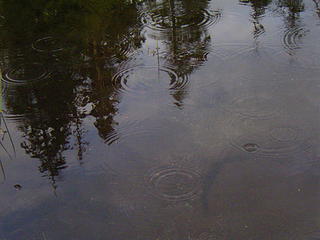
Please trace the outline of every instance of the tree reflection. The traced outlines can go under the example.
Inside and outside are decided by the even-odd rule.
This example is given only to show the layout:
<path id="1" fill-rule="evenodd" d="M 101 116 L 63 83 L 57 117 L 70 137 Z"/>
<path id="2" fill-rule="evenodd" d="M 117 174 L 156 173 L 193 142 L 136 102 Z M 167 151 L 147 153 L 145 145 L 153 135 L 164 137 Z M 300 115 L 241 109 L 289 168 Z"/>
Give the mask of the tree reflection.
<path id="1" fill-rule="evenodd" d="M 116 132 L 118 107 L 121 97 L 112 84 L 112 78 L 121 63 L 128 60 L 135 50 L 140 48 L 144 40 L 141 32 L 143 28 L 136 4 L 121 0 L 96 0 L 92 1 L 74 0 L 28 0 L 22 1 L 0 0 L 0 45 L 0 68 L 8 71 L 19 65 L 19 70 L 12 73 L 19 78 L 27 77 L 36 78 L 40 74 L 34 69 L 30 69 L 30 64 L 41 63 L 46 69 L 46 77 L 39 82 L 31 83 L 25 82 L 17 86 L 9 81 L 5 99 L 6 109 L 9 114 L 23 116 L 17 123 L 24 136 L 24 140 L 21 145 L 30 156 L 40 160 L 39 170 L 51 179 L 53 183 L 67 163 L 66 151 L 77 148 L 77 159 L 82 162 L 87 147 L 85 119 L 91 117 L 100 137 L 109 145 Z M 148 29 L 147 34 L 156 41 L 160 40 L 161 47 L 156 54 L 163 63 L 175 72 L 179 78 L 185 79 L 203 64 L 210 49 L 211 38 L 207 28 L 220 19 L 220 10 L 209 10 L 209 0 L 170 0 L 154 1 L 150 0 L 140 5 L 146 14 L 144 23 Z M 276 2 L 278 11 L 285 16 L 285 22 L 288 28 L 296 27 L 300 12 L 304 10 L 303 0 L 280 0 Z M 272 0 L 250 0 L 249 2 L 253 10 L 251 17 L 255 28 L 254 34 L 258 37 L 260 21 Z M 169 90 L 176 105 L 181 108 L 188 91 L 188 84 L 178 85 Z M 318 10 L 318 0 L 314 0 Z"/>
<path id="2" fill-rule="evenodd" d="M 221 12 L 217 11 L 212 12 L 208 10 L 208 0 L 164 0 L 159 3 L 152 1 L 146 2 L 145 11 L 147 12 L 148 18 L 147 24 L 155 28 L 151 37 L 157 40 L 163 40 L 164 50 L 161 49 L 161 56 L 164 60 L 165 64 L 173 68 L 180 78 L 188 78 L 189 75 L 206 61 L 206 56 L 209 52 L 210 43 L 211 43 L 210 35 L 207 31 L 208 26 L 219 18 Z M 179 106 L 183 106 L 183 100 L 187 92 L 187 84 L 185 86 L 172 93 L 175 103 Z"/>
<path id="3" fill-rule="evenodd" d="M 320 17 L 320 0 L 313 0 L 313 2 L 314 2 L 317 15 Z"/>
<path id="4" fill-rule="evenodd" d="M 39 159 L 41 163 L 39 170 L 47 176 L 54 182 L 55 177 L 59 175 L 59 170 L 65 167 L 66 160 L 62 152 L 70 148 L 68 140 L 71 134 L 70 128 L 73 120 L 70 116 L 70 111 L 75 112 L 76 110 L 72 103 L 74 97 L 73 86 L 73 82 L 60 76 L 61 81 L 54 82 L 49 85 L 40 87 L 26 87 L 16 88 L 12 95 L 7 94 L 7 103 L 10 112 L 18 111 L 18 109 L 28 110 L 27 114 L 22 118 L 18 128 L 24 133 L 24 141 L 20 144 L 31 157 Z"/>
<path id="5" fill-rule="evenodd" d="M 23 133 L 24 140 L 21 144 L 22 148 L 32 157 L 40 160 L 39 171 L 51 179 L 53 187 L 61 169 L 67 167 L 66 151 L 76 148 L 78 161 L 82 161 L 88 143 L 85 139 L 86 130 L 83 125 L 84 119 L 89 115 L 95 118 L 94 124 L 99 131 L 100 136 L 105 139 L 113 132 L 115 123 L 113 119 L 117 112 L 118 97 L 115 92 L 110 80 L 116 66 L 120 62 L 126 60 L 132 51 L 141 46 L 140 26 L 138 22 L 138 15 L 135 5 L 121 0 L 106 1 L 100 0 L 92 1 L 70 0 L 54 1 L 29 1 L 0 1 L 0 12 L 3 16 L 4 22 L 2 27 L 4 31 L 0 34 L 2 46 L 0 54 L 1 68 L 9 71 L 19 63 L 19 72 L 13 72 L 19 77 L 24 76 L 27 81 L 17 86 L 9 82 L 5 98 L 6 109 L 8 114 L 21 116 L 17 122 L 19 128 Z M 28 69 L 30 63 L 36 62 L 43 63 L 50 73 L 42 82 L 28 83 L 27 76 L 36 74 L 34 70 Z M 39 39 L 54 39 L 54 41 L 37 46 L 33 43 Z M 16 18 L 16 8 L 19 12 L 20 17 Z"/>
<path id="6" fill-rule="evenodd" d="M 264 32 L 264 26 L 260 23 L 265 14 L 267 6 L 272 4 L 271 3 L 275 6 L 274 11 L 284 18 L 285 30 L 285 36 L 289 32 L 295 31 L 299 27 L 301 27 L 300 13 L 304 11 L 305 8 L 303 0 L 274 0 L 276 1 L 268 0 L 240 0 L 240 3 L 246 5 L 250 5 L 253 11 L 251 15 L 252 21 L 254 25 L 254 30 L 253 32 L 255 40 L 262 33 Z M 300 38 L 304 36 L 304 33 L 302 33 L 297 36 Z"/>
<path id="7" fill-rule="evenodd" d="M 300 20 L 300 13 L 304 11 L 305 10 L 305 6 L 303 0 L 278 0 L 276 3 L 278 10 L 285 18 L 285 23 L 287 28 L 292 28 L 297 26 Z"/>
<path id="8" fill-rule="evenodd" d="M 251 7 L 252 8 L 251 19 L 254 26 L 253 34 L 255 39 L 256 39 L 263 33 L 265 32 L 264 27 L 261 23 L 261 20 L 265 14 L 267 6 L 273 1 L 271 0 L 240 0 L 241 3 L 247 5 L 249 4 Z"/>

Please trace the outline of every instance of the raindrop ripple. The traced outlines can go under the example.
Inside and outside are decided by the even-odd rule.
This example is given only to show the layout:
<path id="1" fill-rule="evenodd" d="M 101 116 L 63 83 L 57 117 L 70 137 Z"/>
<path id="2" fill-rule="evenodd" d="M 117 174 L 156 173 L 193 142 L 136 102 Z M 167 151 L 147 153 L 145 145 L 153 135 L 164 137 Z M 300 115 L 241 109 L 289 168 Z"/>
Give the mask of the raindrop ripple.
<path id="1" fill-rule="evenodd" d="M 201 176 L 196 172 L 190 169 L 179 168 L 169 167 L 165 167 L 153 171 L 147 176 L 146 180 L 149 186 L 151 193 L 157 197 L 169 201 L 180 201 L 191 200 L 195 198 L 200 194 L 201 190 Z"/>
<path id="2" fill-rule="evenodd" d="M 45 53 L 43 52 L 52 53 L 59 52 L 64 50 L 65 49 L 61 46 L 60 46 L 61 44 L 59 40 L 49 36 L 37 40 L 32 44 L 32 48 L 38 52 Z"/>
<path id="3" fill-rule="evenodd" d="M 305 29 L 301 28 L 295 28 L 291 29 L 287 29 L 282 40 L 285 48 L 287 50 L 289 54 L 296 49 L 297 49 L 301 48 L 302 44 L 301 39 L 305 36 L 307 32 Z"/>
<path id="4" fill-rule="evenodd" d="M 237 149 L 251 153 L 267 156 L 283 156 L 306 151 L 311 147 L 312 136 L 310 136 L 309 130 L 304 128 L 303 129 L 297 126 L 284 125 L 277 123 L 273 123 L 274 119 L 243 119 L 234 119 L 226 126 L 227 138 L 230 144 Z"/>
<path id="5" fill-rule="evenodd" d="M 159 92 L 168 91 L 172 92 L 176 91 L 183 90 L 188 83 L 188 78 L 182 78 L 177 75 L 174 70 L 166 67 L 148 66 L 140 66 L 127 69 L 120 71 L 114 75 L 112 81 L 114 88 L 118 91 L 125 93 L 129 93 L 137 96 L 148 92 Z"/>
<path id="6" fill-rule="evenodd" d="M 39 63 L 32 63 L 28 64 L 20 64 L 8 69 L 4 74 L 3 79 L 6 83 L 11 84 L 18 85 L 22 85 L 37 81 L 41 81 L 47 79 L 50 75 L 50 73 L 46 67 Z"/>
<path id="7" fill-rule="evenodd" d="M 200 27 L 208 27 L 217 23 L 218 23 L 221 18 L 221 12 L 218 10 L 212 11 L 204 9 L 195 9 L 197 10 L 185 11 L 180 13 L 180 15 L 176 16 L 175 23 L 175 27 L 180 30 L 191 28 Z M 166 6 L 159 6 L 141 15 L 141 20 L 144 26 L 154 31 L 166 32 L 170 31 L 173 27 L 172 22 L 172 16 L 169 14 L 163 17 L 163 13 Z M 170 7 L 167 8 L 170 9 Z"/>

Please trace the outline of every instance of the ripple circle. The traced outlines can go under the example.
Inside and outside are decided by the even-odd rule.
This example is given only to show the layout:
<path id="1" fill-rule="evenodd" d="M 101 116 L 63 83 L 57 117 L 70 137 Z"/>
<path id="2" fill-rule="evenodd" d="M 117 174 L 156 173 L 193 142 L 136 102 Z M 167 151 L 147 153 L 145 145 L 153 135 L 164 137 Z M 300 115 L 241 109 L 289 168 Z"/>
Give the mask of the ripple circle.
<path id="1" fill-rule="evenodd" d="M 114 76 L 112 80 L 114 88 L 119 91 L 126 93 L 130 93 L 134 95 L 139 95 L 148 92 L 176 91 L 186 88 L 185 87 L 188 83 L 188 78 L 180 78 L 174 71 L 169 68 L 152 66 L 141 66 L 139 67 L 135 67 L 120 71 L 116 74 Z"/>
<path id="2" fill-rule="evenodd" d="M 294 127 L 277 124 L 276 119 L 250 119 L 241 118 L 231 120 L 226 129 L 227 137 L 230 144 L 237 149 L 250 153 L 267 156 L 283 156 L 306 151 L 312 146 L 312 142 L 315 141 L 316 135 L 311 132 L 313 130 L 306 127 L 302 128 L 298 126 Z"/>
<path id="3" fill-rule="evenodd" d="M 45 37 L 37 40 L 32 44 L 32 48 L 37 51 L 40 52 L 46 52 L 53 53 L 62 51 L 65 49 L 61 46 L 60 46 L 61 44 L 59 40 L 49 36 L 50 37 Z"/>
<path id="4" fill-rule="evenodd" d="M 197 9 L 195 10 L 179 12 L 181 13 L 175 17 L 175 28 L 182 30 L 190 28 L 201 27 L 207 27 L 216 24 L 221 18 L 221 12 L 217 10 L 215 11 L 209 11 L 205 9 Z M 163 15 L 167 7 L 169 10 L 171 6 L 159 6 L 152 9 L 152 10 L 142 14 L 141 19 L 142 23 L 148 28 L 154 31 L 166 32 L 171 30 L 173 28 L 172 17 L 170 13 Z"/>
<path id="5" fill-rule="evenodd" d="M 193 199 L 199 195 L 201 190 L 201 176 L 196 172 L 190 169 L 173 168 L 170 167 L 158 169 L 150 173 L 147 178 L 147 182 L 153 195 L 165 200 L 172 201 L 180 201 L 189 200 Z"/>
<path id="6" fill-rule="evenodd" d="M 283 40 L 283 44 L 286 50 L 290 52 L 296 49 L 299 49 L 302 45 L 302 38 L 306 35 L 307 31 L 305 29 L 301 28 L 292 28 L 294 29 L 289 29 L 285 32 L 282 42 Z"/>
<path id="7" fill-rule="evenodd" d="M 11 68 L 7 71 L 5 73 L 3 77 L 3 80 L 9 84 L 17 84 L 21 85 L 36 81 L 40 81 L 45 79 L 49 77 L 50 76 L 50 72 L 48 71 L 46 67 L 39 63 L 31 63 L 29 64 L 21 64 Z"/>
<path id="8" fill-rule="evenodd" d="M 289 141 L 293 141 L 297 138 L 298 134 L 298 130 L 290 127 L 278 127 L 271 130 L 271 137 L 276 140 L 283 142 Z"/>
<path id="9" fill-rule="evenodd" d="M 270 117 L 276 113 L 278 109 L 275 106 L 273 99 L 268 97 L 263 97 L 251 96 L 253 97 L 248 97 L 238 98 L 231 102 L 231 104 L 227 106 L 226 107 L 225 109 L 230 112 L 239 114 L 247 117 L 254 118 L 265 118 Z"/>
<path id="10" fill-rule="evenodd" d="M 254 152 L 258 151 L 259 147 L 257 144 L 252 143 L 248 143 L 244 145 L 243 144 L 243 149 L 248 152 Z"/>

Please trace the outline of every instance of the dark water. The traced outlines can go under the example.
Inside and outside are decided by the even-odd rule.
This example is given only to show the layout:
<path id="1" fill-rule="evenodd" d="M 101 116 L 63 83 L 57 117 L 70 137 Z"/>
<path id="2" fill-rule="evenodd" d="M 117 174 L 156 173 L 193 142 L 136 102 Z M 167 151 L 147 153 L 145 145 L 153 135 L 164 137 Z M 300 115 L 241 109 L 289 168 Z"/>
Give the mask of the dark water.
<path id="1" fill-rule="evenodd" d="M 2 0 L 0 4 L 0 65 L 2 76 L 2 97 L 0 171 L 0 240 L 72 240 L 102 239 L 107 240 L 310 240 L 320 239 L 320 33 L 320 0 L 148 0 L 130 3 L 118 0 L 64 0 L 60 1 L 42 0 Z"/>

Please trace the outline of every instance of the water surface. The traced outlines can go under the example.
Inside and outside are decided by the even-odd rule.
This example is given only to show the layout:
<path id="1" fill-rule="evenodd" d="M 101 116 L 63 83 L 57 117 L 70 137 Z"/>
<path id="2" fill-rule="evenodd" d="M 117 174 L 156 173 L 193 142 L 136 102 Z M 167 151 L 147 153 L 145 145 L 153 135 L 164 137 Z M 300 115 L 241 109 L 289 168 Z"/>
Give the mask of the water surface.
<path id="1" fill-rule="evenodd" d="M 105 1 L 38 1 L 27 0 L 23 1 L 0 1 L 0 65 L 2 76 L 2 106 L 0 136 L 0 239 L 13 240 L 53 239 L 154 240 L 221 240 L 226 239 L 249 240 L 311 240 L 320 238 L 320 135 L 320 78 L 320 2 L 316 0 L 185 0 Z"/>

